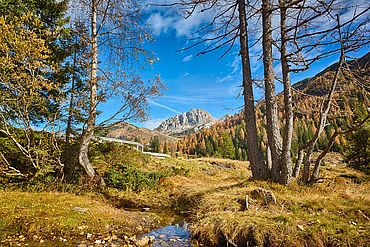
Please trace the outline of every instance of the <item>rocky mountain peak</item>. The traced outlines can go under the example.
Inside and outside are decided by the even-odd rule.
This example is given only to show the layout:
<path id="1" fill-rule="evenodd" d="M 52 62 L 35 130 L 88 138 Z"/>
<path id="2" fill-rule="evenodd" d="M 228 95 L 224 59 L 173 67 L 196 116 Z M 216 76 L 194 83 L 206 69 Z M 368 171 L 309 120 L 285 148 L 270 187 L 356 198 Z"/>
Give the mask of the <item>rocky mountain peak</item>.
<path id="1" fill-rule="evenodd" d="M 181 114 L 175 115 L 175 116 L 168 119 L 161 123 L 156 129 L 156 130 L 161 132 L 164 133 L 173 134 L 177 134 L 185 131 L 189 129 L 209 124 L 215 121 L 216 119 L 211 116 L 208 112 L 202 109 L 192 109 L 189 111 Z"/>

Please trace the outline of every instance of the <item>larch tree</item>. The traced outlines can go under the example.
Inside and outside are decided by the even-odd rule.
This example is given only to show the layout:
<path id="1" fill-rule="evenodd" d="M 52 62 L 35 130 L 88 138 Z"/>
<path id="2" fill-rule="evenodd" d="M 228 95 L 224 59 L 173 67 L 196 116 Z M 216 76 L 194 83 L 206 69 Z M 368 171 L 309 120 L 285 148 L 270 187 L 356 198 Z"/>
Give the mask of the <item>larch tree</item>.
<path id="1" fill-rule="evenodd" d="M 272 23 L 272 4 L 270 0 L 262 0 L 262 47 L 263 53 L 264 75 L 264 83 L 265 97 L 266 111 L 267 133 L 269 150 L 271 153 L 271 179 L 275 181 L 280 181 L 281 163 L 282 140 L 279 129 L 280 130 L 278 118 L 278 113 L 275 88 L 275 77 L 273 63 L 273 52 L 272 48 L 273 44 L 273 39 L 272 34 L 273 30 Z"/>
<path id="2" fill-rule="evenodd" d="M 244 112 L 246 127 L 248 158 L 251 162 L 252 173 L 255 178 L 269 178 L 276 182 L 288 185 L 292 177 L 296 176 L 297 166 L 292 172 L 292 152 L 294 111 L 298 111 L 293 106 L 293 90 L 291 83 L 290 74 L 307 70 L 315 63 L 324 58 L 339 54 L 341 50 L 339 41 L 335 36 L 339 26 L 346 29 L 346 33 L 352 33 L 346 41 L 346 48 L 353 52 L 362 48 L 370 40 L 366 37 L 366 24 L 370 21 L 366 16 L 370 7 L 365 3 L 347 4 L 339 0 L 318 1 L 288 0 L 264 0 L 252 3 L 241 0 L 227 1 L 189 1 L 185 0 L 159 6 L 176 6 L 181 9 L 187 18 L 195 13 L 203 13 L 212 12 L 210 21 L 199 28 L 195 33 L 195 37 L 190 39 L 194 42 L 184 50 L 205 44 L 197 55 L 201 55 L 224 48 L 225 50 L 221 57 L 228 53 L 232 48 L 235 42 L 239 40 L 242 65 L 244 104 Z M 249 46 L 261 45 L 264 70 L 264 86 L 267 141 L 266 154 L 266 164 L 262 159 L 261 147 L 258 142 L 256 124 L 252 77 L 250 67 Z M 313 148 L 307 149 L 311 144 L 306 143 L 299 149 L 298 162 L 303 159 L 304 152 L 306 163 L 310 165 Z M 278 112 L 276 81 L 281 81 L 283 85 L 283 97 L 282 114 Z M 250 33 L 247 23 L 256 18 L 257 36 L 252 44 L 247 44 Z M 310 143 L 315 147 L 320 134 L 310 134 L 308 129 L 300 134 Z M 344 16 L 345 21 L 339 25 L 333 17 L 337 13 Z M 281 75 L 275 69 L 277 59 L 280 59 Z M 315 129 L 315 133 L 322 133 L 322 128 Z M 279 22 L 273 21 L 274 16 L 279 17 Z M 317 141 L 308 141 L 313 137 Z M 262 2 L 262 7 L 256 6 Z M 362 33 L 362 38 L 357 34 Z M 257 35 L 260 28 L 260 36 Z"/>
<path id="3" fill-rule="evenodd" d="M 270 172 L 266 163 L 264 162 L 260 144 L 258 142 L 258 136 L 256 120 L 255 106 L 255 102 L 253 90 L 253 80 L 250 62 L 248 31 L 248 21 L 256 14 L 252 11 L 248 11 L 248 17 L 246 9 L 248 6 L 245 0 L 233 0 L 231 1 L 218 0 L 214 1 L 176 1 L 172 4 L 155 4 L 158 6 L 177 6 L 181 13 L 185 13 L 184 19 L 195 13 L 211 13 L 212 17 L 210 21 L 198 29 L 195 33 L 196 37 L 192 38 L 193 43 L 183 50 L 188 50 L 196 46 L 205 44 L 204 48 L 195 55 L 203 55 L 214 51 L 223 49 L 220 59 L 226 55 L 234 46 L 239 41 L 240 48 L 239 53 L 241 57 L 242 71 L 242 81 L 244 105 L 244 120 L 246 124 L 246 135 L 248 159 L 250 163 L 252 171 L 252 176 L 257 179 L 266 179 L 270 177 Z"/>
<path id="4" fill-rule="evenodd" d="M 246 7 L 245 0 L 238 0 L 239 24 L 239 34 L 240 50 L 242 65 L 243 84 L 244 106 L 244 116 L 246 127 L 247 144 L 248 158 L 250 162 L 252 171 L 253 177 L 257 179 L 266 179 L 270 177 L 270 172 L 267 164 L 263 161 L 261 148 L 258 142 L 258 138 L 254 100 L 253 87 L 253 82 L 250 62 L 249 47 L 247 24 Z"/>
<path id="5" fill-rule="evenodd" d="M 280 43 L 279 50 L 281 56 L 282 80 L 284 87 L 284 100 L 285 122 L 282 162 L 283 169 L 288 164 L 289 172 L 285 174 L 282 169 L 282 179 L 289 178 L 283 175 L 291 173 L 292 177 L 297 177 L 299 172 L 301 162 L 305 164 L 303 176 L 303 180 L 307 182 L 309 179 L 309 168 L 312 161 L 312 154 L 324 129 L 327 124 L 327 120 L 330 108 L 335 92 L 340 76 L 345 60 L 346 54 L 359 50 L 369 42 L 369 38 L 366 34 L 367 29 L 366 24 L 369 20 L 366 16 L 369 11 L 369 5 L 364 5 L 360 3 L 356 5 L 344 4 L 342 5 L 341 1 L 330 0 L 325 2 L 315 1 L 310 2 L 294 1 L 279 1 L 280 17 L 280 39 L 276 41 Z M 292 137 L 291 131 L 293 126 L 289 124 L 292 117 L 292 89 L 286 90 L 290 88 L 290 79 L 289 74 L 293 72 L 296 73 L 309 69 L 311 65 L 318 62 L 322 59 L 338 54 L 340 58 L 329 89 L 323 100 L 319 110 L 319 120 L 314 129 L 313 133 L 298 150 L 298 154 L 294 171 L 291 171 L 291 164 L 287 162 L 288 154 L 286 151 L 292 146 L 288 144 Z M 303 136 L 308 136 L 310 130 L 306 130 Z M 323 152 L 320 159 L 321 160 L 325 152 Z M 293 109 L 298 112 L 301 109 Z M 340 23 L 340 19 L 345 20 Z"/>

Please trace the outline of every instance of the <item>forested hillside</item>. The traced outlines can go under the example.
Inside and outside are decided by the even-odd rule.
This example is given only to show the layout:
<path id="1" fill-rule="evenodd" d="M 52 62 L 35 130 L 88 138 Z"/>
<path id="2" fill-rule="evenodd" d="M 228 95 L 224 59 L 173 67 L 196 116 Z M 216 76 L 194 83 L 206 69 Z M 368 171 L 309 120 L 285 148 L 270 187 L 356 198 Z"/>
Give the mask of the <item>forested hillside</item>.
<path id="1" fill-rule="evenodd" d="M 316 145 L 316 150 L 322 150 L 327 145 L 329 137 L 333 134 L 335 130 L 341 129 L 345 130 L 349 126 L 355 122 L 357 118 L 366 114 L 366 109 L 370 101 L 369 94 L 363 93 L 370 88 L 370 52 L 364 56 L 348 63 L 351 68 L 352 73 L 346 72 L 340 78 L 332 107 L 330 111 L 329 123 L 327 124 Z M 219 122 L 208 128 L 199 131 L 183 138 L 177 143 L 177 149 L 179 155 L 202 156 L 209 156 L 229 158 L 240 160 L 247 160 L 247 155 L 246 150 L 247 144 L 245 138 L 246 130 L 243 113 L 228 117 L 224 122 Z M 305 143 L 313 137 L 317 127 L 318 112 L 324 96 L 328 93 L 330 86 L 337 64 L 333 64 L 312 78 L 308 78 L 293 85 L 294 119 L 294 129 L 292 151 L 296 152 L 299 146 Z M 257 103 L 256 109 L 258 132 L 262 150 L 266 153 L 267 137 L 265 122 L 265 106 L 264 101 Z M 341 135 L 336 138 L 333 146 L 332 151 L 342 152 L 347 143 L 346 136 Z M 283 94 L 278 94 L 279 114 L 279 120 L 283 121 Z"/>

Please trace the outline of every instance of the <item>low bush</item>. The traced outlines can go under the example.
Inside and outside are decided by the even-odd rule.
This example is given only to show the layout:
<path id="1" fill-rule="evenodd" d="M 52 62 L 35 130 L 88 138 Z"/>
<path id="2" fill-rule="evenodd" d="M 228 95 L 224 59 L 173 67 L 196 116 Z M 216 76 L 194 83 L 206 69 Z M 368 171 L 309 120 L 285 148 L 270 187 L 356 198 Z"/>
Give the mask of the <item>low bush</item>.
<path id="1" fill-rule="evenodd" d="M 148 172 L 139 170 L 135 167 L 119 164 L 108 169 L 105 174 L 104 179 L 107 185 L 114 188 L 123 190 L 127 190 L 140 191 L 148 189 L 154 189 L 159 183 L 162 179 L 168 176 L 168 173 L 157 171 Z"/>

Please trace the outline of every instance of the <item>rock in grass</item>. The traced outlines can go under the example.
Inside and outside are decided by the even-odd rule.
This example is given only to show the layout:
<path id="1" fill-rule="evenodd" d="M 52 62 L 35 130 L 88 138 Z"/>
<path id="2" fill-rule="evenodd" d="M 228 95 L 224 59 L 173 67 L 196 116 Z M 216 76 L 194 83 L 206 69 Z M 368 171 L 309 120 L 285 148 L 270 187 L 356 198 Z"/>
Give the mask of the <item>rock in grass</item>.
<path id="1" fill-rule="evenodd" d="M 148 237 L 144 237 L 140 239 L 135 242 L 136 245 L 140 247 L 148 246 L 150 242 L 150 238 Z"/>
<path id="2" fill-rule="evenodd" d="M 266 205 L 271 204 L 275 204 L 277 203 L 276 198 L 271 190 L 267 190 L 259 187 L 255 189 L 251 192 L 251 197 L 254 199 L 259 200 L 257 199 L 263 200 Z"/>

